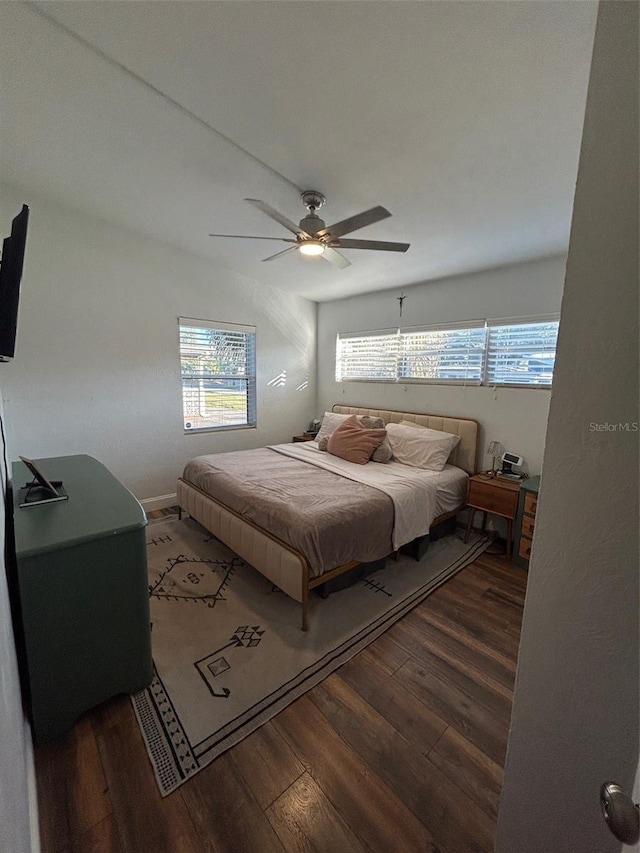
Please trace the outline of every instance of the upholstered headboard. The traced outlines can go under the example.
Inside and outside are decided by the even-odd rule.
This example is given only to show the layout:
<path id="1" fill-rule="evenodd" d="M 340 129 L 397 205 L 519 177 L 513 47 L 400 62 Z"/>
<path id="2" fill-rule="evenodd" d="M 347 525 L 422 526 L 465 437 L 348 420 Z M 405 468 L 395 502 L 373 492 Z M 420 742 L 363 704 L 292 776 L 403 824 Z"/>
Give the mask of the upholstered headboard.
<path id="1" fill-rule="evenodd" d="M 477 472 L 477 460 L 479 424 L 474 419 L 459 418 L 421 413 L 371 409 L 362 407 L 346 406 L 335 404 L 331 411 L 341 414 L 348 414 L 367 415 L 380 418 L 386 423 L 398 423 L 403 420 L 411 421 L 423 426 L 460 436 L 460 441 L 449 459 L 450 463 L 462 469 L 471 475 Z"/>

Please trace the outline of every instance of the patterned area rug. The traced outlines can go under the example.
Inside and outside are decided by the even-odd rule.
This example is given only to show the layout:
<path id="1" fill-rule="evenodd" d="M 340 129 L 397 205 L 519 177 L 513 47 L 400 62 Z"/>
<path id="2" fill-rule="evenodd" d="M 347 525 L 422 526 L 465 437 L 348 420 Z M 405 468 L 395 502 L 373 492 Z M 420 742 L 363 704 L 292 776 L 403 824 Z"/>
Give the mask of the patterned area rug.
<path id="1" fill-rule="evenodd" d="M 387 561 L 387 567 L 324 599 L 313 592 L 310 597 L 308 633 L 300 630 L 301 606 L 285 595 L 190 518 L 152 523 L 147 529 L 153 649 L 155 675 L 150 687 L 131 698 L 161 792 L 164 797 L 222 753 L 260 726 L 358 652 L 449 577 L 469 563 L 487 547 L 488 539 L 474 534 L 467 545 L 454 535 L 432 543 L 420 562 L 406 556 Z"/>

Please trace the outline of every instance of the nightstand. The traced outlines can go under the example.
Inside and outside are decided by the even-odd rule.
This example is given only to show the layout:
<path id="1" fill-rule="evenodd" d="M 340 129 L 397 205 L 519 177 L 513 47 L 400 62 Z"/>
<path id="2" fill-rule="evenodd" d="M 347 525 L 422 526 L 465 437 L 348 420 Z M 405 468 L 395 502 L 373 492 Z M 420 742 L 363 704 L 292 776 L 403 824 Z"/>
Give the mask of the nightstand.
<path id="1" fill-rule="evenodd" d="M 517 514 L 521 482 L 492 476 L 485 474 L 476 474 L 470 478 L 466 504 L 471 510 L 466 532 L 465 541 L 467 541 L 472 526 L 476 510 L 483 511 L 482 531 L 486 526 L 487 517 L 489 513 L 501 516 L 507 520 L 507 558 L 511 559 L 513 532 L 513 522 Z"/>
<path id="2" fill-rule="evenodd" d="M 292 436 L 292 442 L 301 442 L 312 441 L 316 438 L 316 434 L 306 433 Z"/>

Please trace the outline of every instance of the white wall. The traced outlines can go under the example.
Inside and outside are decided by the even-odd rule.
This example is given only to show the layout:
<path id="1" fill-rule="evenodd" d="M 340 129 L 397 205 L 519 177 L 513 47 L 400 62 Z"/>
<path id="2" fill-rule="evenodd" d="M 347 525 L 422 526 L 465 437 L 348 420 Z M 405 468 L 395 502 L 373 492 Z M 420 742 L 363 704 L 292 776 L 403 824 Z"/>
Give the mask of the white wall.
<path id="1" fill-rule="evenodd" d="M 291 435 L 304 429 L 315 413 L 315 304 L 213 265 L 206 260 L 88 218 L 35 195 L 0 186 L 0 227 L 4 234 L 24 201 L 32 207 L 21 296 L 15 361 L 1 368 L 5 410 L 12 453 L 37 458 L 86 452 L 101 461 L 141 499 L 175 492 L 176 480 L 187 460 L 199 454 L 249 448 L 291 440 Z M 257 328 L 258 428 L 184 435 L 178 353 L 178 316 L 254 324 Z M 268 384 L 283 373 L 286 382 Z"/>
<path id="2" fill-rule="evenodd" d="M 4 853 L 33 853 L 40 849 L 37 825 L 33 752 L 30 728 L 23 714 L 9 597 L 8 579 L 5 562 L 5 521 L 7 513 L 5 506 L 5 492 L 7 481 L 4 454 L 0 448 L 0 482 L 3 492 L 0 502 L 0 850 Z M 0 365 L 0 379 L 2 375 L 3 365 Z M 2 418 L 2 407 L 0 403 L 0 418 Z"/>
<path id="3" fill-rule="evenodd" d="M 405 288 L 403 315 L 400 320 L 397 299 L 401 290 L 379 292 L 327 303 L 320 303 L 318 309 L 318 413 L 330 409 L 333 403 L 339 403 L 471 417 L 481 422 L 481 468 L 491 462 L 484 454 L 489 440 L 499 440 L 506 449 L 524 456 L 528 472 L 540 473 L 550 392 L 543 389 L 494 389 L 486 387 L 438 386 L 335 382 L 335 345 L 337 332 L 372 330 L 431 323 L 555 313 L 559 312 L 566 259 L 563 255 L 544 260 L 435 281 Z"/>
<path id="4" fill-rule="evenodd" d="M 638 760 L 638 468 L 639 460 L 638 403 L 638 153 L 638 3 L 600 3 L 575 200 L 554 383 L 550 409 L 542 483 L 531 560 L 496 849 L 501 853 L 615 853 L 621 846 L 607 830 L 599 809 L 599 786 L 606 781 L 618 782 L 631 794 Z M 592 429 L 592 425 L 628 423 L 632 430 Z"/>

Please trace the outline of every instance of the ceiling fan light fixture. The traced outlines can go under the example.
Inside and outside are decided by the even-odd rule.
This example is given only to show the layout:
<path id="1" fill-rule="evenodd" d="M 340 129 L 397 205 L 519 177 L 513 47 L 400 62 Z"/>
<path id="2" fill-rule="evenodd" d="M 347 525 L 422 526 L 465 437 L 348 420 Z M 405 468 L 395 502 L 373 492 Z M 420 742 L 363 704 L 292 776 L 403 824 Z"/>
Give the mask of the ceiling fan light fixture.
<path id="1" fill-rule="evenodd" d="M 210 234 L 211 237 L 275 240 L 291 244 L 290 247 L 263 259 L 263 261 L 271 261 L 298 249 L 302 255 L 321 257 L 326 261 L 340 268 L 349 267 L 351 262 L 336 249 L 340 248 L 383 251 L 406 252 L 411 244 L 376 240 L 343 239 L 345 235 L 374 224 L 391 216 L 390 212 L 380 205 L 325 227 L 324 221 L 315 212 L 325 204 L 325 197 L 317 191 L 304 191 L 301 196 L 308 213 L 298 225 L 261 200 L 248 198 L 244 200 L 286 229 L 295 237 L 264 237 L 256 235 Z"/>
<path id="2" fill-rule="evenodd" d="M 299 249 L 302 254 L 309 256 L 320 256 L 325 250 L 325 244 L 319 240 L 305 240 L 299 244 Z"/>

